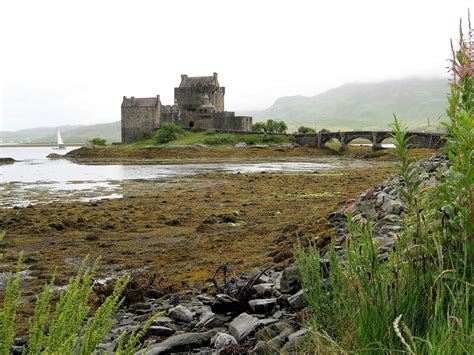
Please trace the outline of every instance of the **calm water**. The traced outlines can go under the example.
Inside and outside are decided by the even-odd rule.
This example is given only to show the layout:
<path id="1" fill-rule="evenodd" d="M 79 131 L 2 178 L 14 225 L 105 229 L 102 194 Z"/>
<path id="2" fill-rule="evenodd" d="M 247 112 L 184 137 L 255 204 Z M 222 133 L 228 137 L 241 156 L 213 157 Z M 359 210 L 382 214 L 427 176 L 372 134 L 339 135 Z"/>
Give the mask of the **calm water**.
<path id="1" fill-rule="evenodd" d="M 2 197 L 0 204 L 3 207 L 58 200 L 65 197 L 72 197 L 77 200 L 82 201 L 105 198 L 122 198 L 120 182 L 126 180 L 143 180 L 162 179 L 177 176 L 192 175 L 210 172 L 244 173 L 253 172 L 308 172 L 340 167 L 348 167 L 352 163 L 336 161 L 332 158 L 316 162 L 279 162 L 257 163 L 189 164 L 117 165 L 92 165 L 78 164 L 65 160 L 50 160 L 45 157 L 52 152 L 63 154 L 78 147 L 69 147 L 65 150 L 54 150 L 50 147 L 0 147 L 0 157 L 10 157 L 20 161 L 14 164 L 0 166 L 0 193 Z"/>
<path id="2" fill-rule="evenodd" d="M 92 165 L 78 164 L 65 160 L 50 160 L 45 157 L 52 152 L 63 154 L 77 147 L 59 151 L 44 147 L 16 147 L 14 148 L 0 148 L 0 157 L 10 157 L 20 161 L 14 164 L 1 166 L 0 179 L 1 183 L 14 182 L 32 183 L 43 182 L 57 182 L 56 187 L 61 186 L 61 183 L 94 182 L 100 182 L 114 180 L 146 179 L 163 178 L 179 175 L 191 175 L 215 171 L 232 173 L 259 172 L 310 171 L 331 168 L 336 164 L 307 162 L 287 162 L 253 163 L 248 164 L 240 163 L 206 164 L 174 164 L 126 165 L 116 164 Z"/>

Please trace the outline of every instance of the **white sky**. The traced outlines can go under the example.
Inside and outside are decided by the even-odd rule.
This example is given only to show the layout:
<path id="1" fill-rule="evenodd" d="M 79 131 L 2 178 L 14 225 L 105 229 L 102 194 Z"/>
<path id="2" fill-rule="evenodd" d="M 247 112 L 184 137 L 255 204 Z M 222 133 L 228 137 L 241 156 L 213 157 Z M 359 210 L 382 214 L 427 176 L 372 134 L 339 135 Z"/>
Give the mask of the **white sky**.
<path id="1" fill-rule="evenodd" d="M 237 111 L 267 108 L 279 97 L 291 95 L 313 95 L 347 82 L 372 81 L 411 76 L 444 76 L 450 51 L 449 38 L 457 38 L 459 16 L 466 18 L 469 1 L 378 0 L 272 1 L 261 0 L 215 1 L 208 0 L 172 1 L 113 1 L 97 0 L 91 1 L 5 0 L 0 4 L 0 91 L 0 130 L 12 130 L 42 126 L 101 123 L 119 120 L 122 96 L 148 97 L 160 94 L 164 105 L 173 103 L 173 88 L 179 85 L 181 73 L 199 76 L 218 72 L 220 84 L 226 87 L 226 110 Z"/>

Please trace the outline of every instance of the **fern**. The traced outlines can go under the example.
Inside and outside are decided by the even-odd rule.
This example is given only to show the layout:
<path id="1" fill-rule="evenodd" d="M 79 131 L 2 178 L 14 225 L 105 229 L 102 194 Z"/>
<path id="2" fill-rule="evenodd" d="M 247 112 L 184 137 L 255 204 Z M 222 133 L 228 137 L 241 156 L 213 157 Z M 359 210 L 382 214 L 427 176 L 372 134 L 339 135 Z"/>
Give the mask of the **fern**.
<path id="1" fill-rule="evenodd" d="M 83 335 L 83 339 L 81 341 L 80 349 L 80 354 L 86 355 L 91 353 L 99 342 L 105 337 L 115 323 L 112 317 L 121 305 L 123 301 L 121 296 L 130 279 L 129 275 L 124 275 L 118 279 L 113 292 L 99 308 L 96 312 L 94 318 L 89 319 L 86 325 L 82 331 Z"/>
<path id="2" fill-rule="evenodd" d="M 54 283 L 55 277 L 54 275 L 49 284 L 46 284 L 43 291 L 37 298 L 33 317 L 29 320 L 29 352 L 33 354 L 40 353 L 44 346 L 45 338 L 46 337 L 45 332 L 46 325 L 50 315 L 50 311 L 51 307 L 50 305 L 51 299 L 53 295 L 54 289 Z"/>

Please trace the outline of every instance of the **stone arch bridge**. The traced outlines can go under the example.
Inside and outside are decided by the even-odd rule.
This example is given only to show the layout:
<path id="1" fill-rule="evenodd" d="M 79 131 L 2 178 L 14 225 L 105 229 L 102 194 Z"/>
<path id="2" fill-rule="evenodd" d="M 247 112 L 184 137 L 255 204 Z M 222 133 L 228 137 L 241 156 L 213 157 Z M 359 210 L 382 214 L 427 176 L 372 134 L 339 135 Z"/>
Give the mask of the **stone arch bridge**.
<path id="1" fill-rule="evenodd" d="M 383 140 L 393 137 L 393 132 L 389 131 L 349 131 L 347 132 L 321 132 L 313 134 L 294 134 L 295 142 L 303 146 L 320 147 L 318 148 L 324 147 L 327 142 L 332 139 L 335 139 L 339 141 L 342 149 L 346 149 L 349 143 L 356 139 L 365 139 L 370 141 L 374 150 L 381 149 Z M 445 145 L 446 139 L 445 134 L 435 133 L 407 132 L 407 136 L 409 137 L 409 143 L 415 148 L 425 148 L 438 149 Z"/>

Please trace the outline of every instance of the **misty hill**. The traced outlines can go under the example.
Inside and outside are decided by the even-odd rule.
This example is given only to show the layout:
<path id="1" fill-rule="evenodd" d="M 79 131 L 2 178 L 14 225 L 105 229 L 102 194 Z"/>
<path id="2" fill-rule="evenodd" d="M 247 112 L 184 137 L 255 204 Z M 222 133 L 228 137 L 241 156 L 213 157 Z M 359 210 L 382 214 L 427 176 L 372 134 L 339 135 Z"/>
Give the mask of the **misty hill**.
<path id="1" fill-rule="evenodd" d="M 120 141 L 120 121 L 110 123 L 91 125 L 75 125 L 59 126 L 61 134 L 65 143 L 83 143 L 90 139 L 98 137 L 106 139 L 109 142 L 113 142 Z M 12 132 L 8 131 L 0 131 L 0 141 L 6 143 L 52 143 L 56 141 L 56 127 L 40 127 L 42 128 L 25 129 Z"/>
<path id="2" fill-rule="evenodd" d="M 278 98 L 270 108 L 260 111 L 246 113 L 254 116 L 254 122 L 275 119 L 285 120 L 293 129 L 301 125 L 330 129 L 350 130 L 357 129 L 387 129 L 393 118 L 393 112 L 399 118 L 407 123 L 411 129 L 426 128 L 429 120 L 430 125 L 436 124 L 440 116 L 444 114 L 447 103 L 448 81 L 444 79 L 418 79 L 393 80 L 374 83 L 354 83 L 341 86 L 311 97 L 299 96 L 293 96 Z"/>

